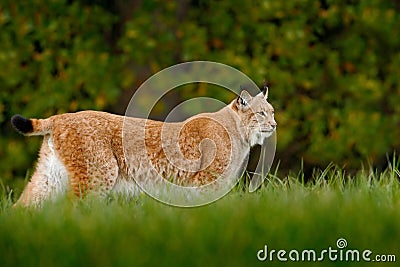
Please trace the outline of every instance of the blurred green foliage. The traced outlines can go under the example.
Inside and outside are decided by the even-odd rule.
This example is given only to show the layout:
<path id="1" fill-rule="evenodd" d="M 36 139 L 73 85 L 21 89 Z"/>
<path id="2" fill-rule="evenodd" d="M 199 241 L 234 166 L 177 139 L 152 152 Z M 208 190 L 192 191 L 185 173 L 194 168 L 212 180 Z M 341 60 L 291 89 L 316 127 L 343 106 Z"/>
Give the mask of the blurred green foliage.
<path id="1" fill-rule="evenodd" d="M 103 0 L 89 1 L 34 0 L 27 3 L 23 2 L 3 1 L 0 7 L 0 121 L 2 137 L 0 142 L 1 172 L 4 179 L 23 176 L 27 168 L 32 165 L 39 140 L 22 141 L 9 127 L 9 118 L 15 113 L 31 116 L 45 117 L 57 113 L 89 108 L 116 111 L 138 85 L 151 75 L 164 68 L 184 61 L 199 60 L 217 61 L 235 67 L 259 83 L 265 78 L 270 82 L 270 100 L 275 107 L 278 126 L 278 157 L 283 168 L 298 166 L 302 158 L 308 166 L 325 165 L 332 161 L 350 167 L 357 167 L 362 160 L 382 162 L 386 155 L 400 149 L 400 88 L 398 75 L 400 68 L 400 8 L 397 1 L 314 0 L 282 1 L 201 1 L 146 1 L 122 0 L 111 2 Z M 210 86 L 193 86 L 173 97 L 181 100 L 200 95 L 210 95 L 226 101 L 227 94 Z M 166 102 L 160 109 L 167 109 L 170 103 Z"/>
<path id="2" fill-rule="evenodd" d="M 119 58 L 111 55 L 109 46 L 105 42 L 103 33 L 110 30 L 110 26 L 115 18 L 106 11 L 96 6 L 90 7 L 83 7 L 77 3 L 67 4 L 67 1 L 59 1 L 36 0 L 24 2 L 2 1 L 0 8 L 0 122 L 1 129 L 0 150 L 1 163 L 0 170 L 2 178 L 7 181 L 16 176 L 24 177 L 27 169 L 32 166 L 32 162 L 36 157 L 40 139 L 34 138 L 25 141 L 12 130 L 9 121 L 11 116 L 17 112 L 28 117 L 45 117 L 60 113 L 85 109 L 103 109 L 115 101 L 119 93 Z"/>

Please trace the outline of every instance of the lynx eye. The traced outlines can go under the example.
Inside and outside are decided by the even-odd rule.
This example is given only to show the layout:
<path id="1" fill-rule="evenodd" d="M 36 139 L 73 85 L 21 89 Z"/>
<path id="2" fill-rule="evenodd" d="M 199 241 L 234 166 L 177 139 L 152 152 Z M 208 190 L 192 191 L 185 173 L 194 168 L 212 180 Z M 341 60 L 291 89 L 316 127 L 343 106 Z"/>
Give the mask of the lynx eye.
<path id="1" fill-rule="evenodd" d="M 266 116 L 267 115 L 266 112 L 262 111 L 260 112 L 256 112 L 259 114 L 263 116 Z"/>

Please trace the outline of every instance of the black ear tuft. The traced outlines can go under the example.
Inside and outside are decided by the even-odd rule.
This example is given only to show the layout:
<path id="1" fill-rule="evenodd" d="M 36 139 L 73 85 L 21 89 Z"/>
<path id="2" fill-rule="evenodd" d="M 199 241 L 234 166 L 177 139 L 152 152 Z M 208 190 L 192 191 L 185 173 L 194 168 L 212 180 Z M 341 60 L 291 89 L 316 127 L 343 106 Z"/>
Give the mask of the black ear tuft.
<path id="1" fill-rule="evenodd" d="M 264 78 L 263 82 L 263 86 L 261 90 L 261 91 L 265 97 L 266 100 L 268 97 L 268 88 L 266 80 Z"/>
<path id="2" fill-rule="evenodd" d="M 264 95 L 267 93 L 268 88 L 266 80 L 264 78 L 263 82 L 263 86 L 262 90 L 261 90 Z"/>
<path id="3" fill-rule="evenodd" d="M 11 119 L 11 123 L 14 128 L 19 132 L 23 134 L 33 132 L 33 128 L 32 121 L 18 114 L 15 114 Z"/>

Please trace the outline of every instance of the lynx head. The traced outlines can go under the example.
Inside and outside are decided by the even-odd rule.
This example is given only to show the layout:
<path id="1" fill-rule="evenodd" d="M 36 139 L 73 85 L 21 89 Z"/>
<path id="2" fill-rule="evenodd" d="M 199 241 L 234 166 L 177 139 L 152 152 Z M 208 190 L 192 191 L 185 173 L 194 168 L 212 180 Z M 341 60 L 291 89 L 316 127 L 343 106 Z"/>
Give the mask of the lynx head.
<path id="1" fill-rule="evenodd" d="M 271 136 L 276 129 L 277 124 L 274 118 L 274 109 L 271 104 L 267 102 L 268 94 L 268 88 L 264 82 L 264 86 L 261 93 L 253 97 L 245 90 L 242 89 L 240 94 L 233 104 L 233 108 L 237 113 L 245 128 L 246 134 L 251 147 L 257 144 L 262 145 L 264 140 L 265 139 Z"/>

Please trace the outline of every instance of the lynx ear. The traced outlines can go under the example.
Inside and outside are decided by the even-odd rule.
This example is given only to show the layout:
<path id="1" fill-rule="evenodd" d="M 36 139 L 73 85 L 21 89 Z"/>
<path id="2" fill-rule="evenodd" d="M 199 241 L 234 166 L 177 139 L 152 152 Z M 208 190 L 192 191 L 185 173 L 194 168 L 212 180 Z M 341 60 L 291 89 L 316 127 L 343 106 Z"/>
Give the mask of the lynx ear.
<path id="1" fill-rule="evenodd" d="M 265 78 L 263 82 L 263 86 L 262 90 L 261 90 L 264 95 L 264 98 L 267 99 L 268 97 L 268 89 L 269 89 L 267 85 Z"/>
<path id="2" fill-rule="evenodd" d="M 236 101 L 237 106 L 242 109 L 247 108 L 249 104 L 252 99 L 252 96 L 245 90 L 241 87 L 242 90 L 240 95 L 238 97 Z"/>

